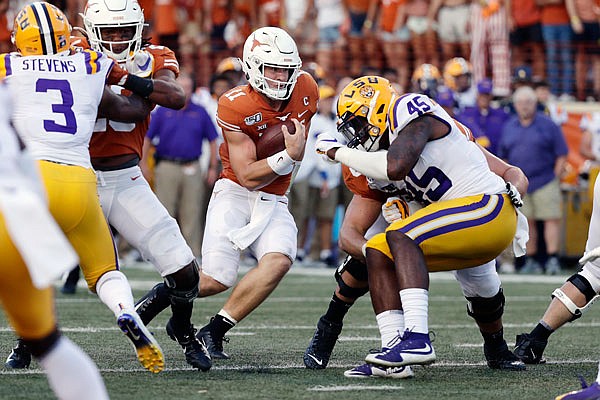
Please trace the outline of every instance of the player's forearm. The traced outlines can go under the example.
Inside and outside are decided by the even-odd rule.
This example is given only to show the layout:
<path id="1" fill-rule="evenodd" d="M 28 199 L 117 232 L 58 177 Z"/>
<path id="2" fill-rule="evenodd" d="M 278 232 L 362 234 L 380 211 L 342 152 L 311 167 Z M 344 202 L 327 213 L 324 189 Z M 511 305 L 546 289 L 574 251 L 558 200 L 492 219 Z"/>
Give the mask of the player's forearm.
<path id="1" fill-rule="evenodd" d="M 160 78 L 153 79 L 153 91 L 148 97 L 149 100 L 159 105 L 173 109 L 180 109 L 184 107 L 186 101 L 185 94 L 181 86 L 175 82 L 164 80 Z"/>

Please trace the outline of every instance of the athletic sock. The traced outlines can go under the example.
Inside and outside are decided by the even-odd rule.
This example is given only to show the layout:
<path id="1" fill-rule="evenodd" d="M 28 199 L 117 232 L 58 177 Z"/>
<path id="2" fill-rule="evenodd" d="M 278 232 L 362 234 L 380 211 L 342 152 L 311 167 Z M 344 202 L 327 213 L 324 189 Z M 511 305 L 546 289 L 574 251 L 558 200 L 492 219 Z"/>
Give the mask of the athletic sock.
<path id="1" fill-rule="evenodd" d="M 342 300 L 334 293 L 331 300 L 327 311 L 323 316 L 328 322 L 332 323 L 341 324 L 350 307 L 354 304 L 352 303 L 348 303 Z"/>
<path id="2" fill-rule="evenodd" d="M 419 333 L 428 334 L 428 290 L 420 288 L 410 288 L 406 289 L 400 290 L 400 297 L 404 312 L 404 318 L 405 328 L 413 332 Z"/>
<path id="3" fill-rule="evenodd" d="M 122 272 L 117 270 L 113 270 L 105 273 L 99 278 L 96 284 L 96 291 L 98 296 L 105 305 L 113 312 L 115 316 L 119 315 L 122 309 L 134 309 L 134 300 L 128 280 Z"/>
<path id="4" fill-rule="evenodd" d="M 65 337 L 61 337 L 47 353 L 39 359 L 39 363 L 45 371 L 50 385 L 57 397 L 61 399 L 74 400 L 86 399 L 93 400 L 100 400 L 109 399 L 103 380 L 94 362 L 77 346 Z"/>
<path id="5" fill-rule="evenodd" d="M 547 340 L 549 337 L 553 332 L 553 331 L 544 321 L 540 321 L 533 330 L 532 330 L 530 335 L 534 337 L 535 338 L 543 340 Z"/>
<path id="6" fill-rule="evenodd" d="M 396 337 L 402 334 L 405 328 L 404 321 L 404 314 L 402 310 L 388 310 L 376 315 L 377 322 L 381 338 L 382 348 L 387 348 L 388 344 Z"/>
<path id="7" fill-rule="evenodd" d="M 214 336 L 222 338 L 227 332 L 237 324 L 237 321 L 230 316 L 226 311 L 222 310 L 213 317 L 209 325 L 211 332 Z"/>

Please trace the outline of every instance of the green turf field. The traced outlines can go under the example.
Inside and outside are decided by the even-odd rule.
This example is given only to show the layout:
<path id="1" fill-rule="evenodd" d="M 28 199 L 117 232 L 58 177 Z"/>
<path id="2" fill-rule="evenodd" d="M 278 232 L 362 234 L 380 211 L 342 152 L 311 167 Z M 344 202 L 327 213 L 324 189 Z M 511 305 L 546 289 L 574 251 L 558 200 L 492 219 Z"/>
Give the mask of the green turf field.
<path id="1" fill-rule="evenodd" d="M 312 335 L 316 322 L 328 303 L 334 286 L 331 270 L 295 267 L 269 299 L 257 310 L 230 332 L 225 349 L 233 358 L 215 362 L 211 371 L 206 373 L 188 369 L 179 346 L 170 340 L 163 329 L 169 314 L 160 315 L 150 326 L 164 350 L 167 364 L 164 372 L 154 375 L 142 369 L 129 342 L 116 327 L 112 313 L 94 296 L 80 288 L 75 296 L 57 295 L 57 308 L 63 332 L 90 354 L 101 370 L 112 399 L 345 399 L 552 399 L 559 394 L 577 387 L 577 374 L 582 374 L 590 381 L 595 380 L 600 352 L 600 305 L 593 309 L 582 318 L 554 334 L 545 353 L 549 364 L 529 367 L 526 372 L 506 372 L 491 370 L 484 363 L 482 340 L 474 323 L 465 313 L 465 302 L 457 283 L 448 276 L 439 274 L 432 279 L 430 295 L 430 328 L 436 335 L 434 345 L 438 359 L 431 367 L 415 367 L 415 378 L 407 380 L 375 379 L 348 379 L 343 376 L 344 370 L 360 364 L 369 349 L 379 347 L 378 334 L 368 297 L 362 299 L 349 311 L 342 334 L 326 370 L 312 371 L 304 368 L 301 356 Z M 563 282 L 566 277 L 543 277 L 503 275 L 507 303 L 505 315 L 505 333 L 511 350 L 517 333 L 529 331 L 541 316 L 549 301 L 549 293 Z M 36 362 L 28 371 L 11 372 L 0 368 L 0 399 L 39 399 L 54 398 Z M 222 307 L 225 296 L 196 300 L 194 312 L 194 324 L 201 326 Z M 157 279 L 157 273 L 136 269 L 125 269 L 138 299 Z M 13 343 L 13 335 L 3 315 L 0 319 L 0 352 L 4 360 Z"/>

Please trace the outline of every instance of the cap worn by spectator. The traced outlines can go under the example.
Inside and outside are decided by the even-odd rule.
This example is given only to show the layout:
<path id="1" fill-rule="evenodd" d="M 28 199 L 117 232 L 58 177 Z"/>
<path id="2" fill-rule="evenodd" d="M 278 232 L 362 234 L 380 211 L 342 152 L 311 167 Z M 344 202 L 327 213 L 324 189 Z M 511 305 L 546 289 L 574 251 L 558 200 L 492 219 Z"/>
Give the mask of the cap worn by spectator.
<path id="1" fill-rule="evenodd" d="M 518 83 L 530 83 L 532 80 L 532 71 L 531 67 L 527 66 L 520 66 L 515 68 L 513 78 L 513 82 Z"/>
<path id="2" fill-rule="evenodd" d="M 548 88 L 550 87 L 549 83 L 546 79 L 539 77 L 534 77 L 533 80 L 534 88 L 539 88 L 541 87 Z"/>
<path id="3" fill-rule="evenodd" d="M 454 95 L 453 91 L 445 86 L 439 86 L 438 89 L 437 95 L 435 100 L 440 106 L 445 107 L 451 107 L 455 105 L 455 102 Z"/>
<path id="4" fill-rule="evenodd" d="M 479 94 L 481 94 L 488 95 L 492 93 L 493 85 L 491 79 L 487 78 L 483 78 L 477 85 L 477 89 Z"/>

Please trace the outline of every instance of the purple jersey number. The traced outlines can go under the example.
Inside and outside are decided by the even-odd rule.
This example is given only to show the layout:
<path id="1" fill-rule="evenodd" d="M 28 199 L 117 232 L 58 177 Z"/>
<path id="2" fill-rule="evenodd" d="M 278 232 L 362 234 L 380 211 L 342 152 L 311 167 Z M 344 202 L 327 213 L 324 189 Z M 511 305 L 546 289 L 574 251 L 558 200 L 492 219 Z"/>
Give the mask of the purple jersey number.
<path id="1" fill-rule="evenodd" d="M 413 114 L 416 113 L 420 116 L 429 111 L 431 108 L 426 102 L 422 102 L 421 100 L 421 96 L 415 96 L 412 100 L 407 103 L 407 107 L 409 114 Z"/>
<path id="2" fill-rule="evenodd" d="M 75 116 L 72 110 L 73 103 L 73 95 L 70 84 L 67 80 L 57 80 L 40 78 L 36 82 L 36 92 L 47 92 L 50 90 L 57 90 L 61 93 L 62 103 L 60 104 L 52 104 L 52 112 L 59 114 L 63 114 L 65 119 L 65 125 L 59 124 L 52 120 L 44 120 L 44 129 L 48 132 L 57 132 L 71 134 L 75 134 L 77 131 L 77 125 Z"/>
<path id="3" fill-rule="evenodd" d="M 445 193 L 452 187 L 452 182 L 441 170 L 431 165 L 419 179 L 412 170 L 409 173 L 405 180 L 408 189 L 418 202 L 422 204 L 429 204 L 440 200 Z M 438 184 L 434 187 L 434 182 Z"/>

